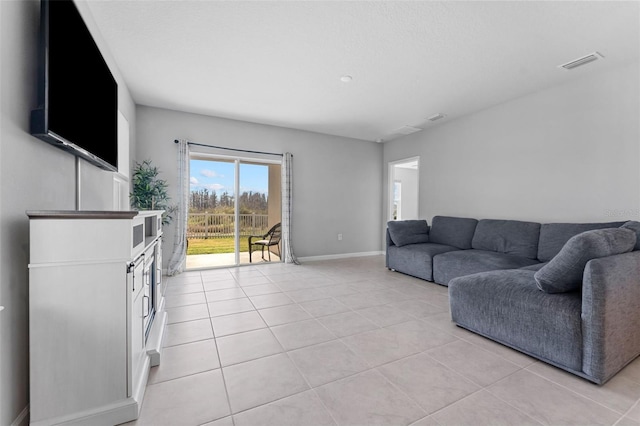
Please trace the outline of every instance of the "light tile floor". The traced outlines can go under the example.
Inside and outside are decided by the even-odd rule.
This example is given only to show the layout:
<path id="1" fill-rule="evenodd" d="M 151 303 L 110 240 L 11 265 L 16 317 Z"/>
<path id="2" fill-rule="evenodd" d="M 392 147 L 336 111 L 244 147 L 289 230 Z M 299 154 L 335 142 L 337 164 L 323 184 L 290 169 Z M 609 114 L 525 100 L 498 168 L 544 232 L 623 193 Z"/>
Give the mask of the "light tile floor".
<path id="1" fill-rule="evenodd" d="M 160 366 L 152 368 L 140 417 L 133 425 L 205 425 L 214 426 L 291 425 L 543 425 L 640 425 L 640 358 L 603 386 L 597 386 L 451 324 L 445 287 L 386 270 L 382 256 L 305 263 L 301 265 L 267 264 L 221 270 L 193 271 L 168 279 L 166 298 L 169 319 Z"/>
<path id="2" fill-rule="evenodd" d="M 224 253 L 220 254 L 211 254 L 189 255 L 186 256 L 186 269 L 216 268 L 217 267 L 231 266 L 235 265 L 235 253 Z M 267 253 L 265 253 L 265 260 L 262 259 L 261 251 L 260 250 L 252 252 L 251 261 L 255 264 L 269 262 L 269 257 Z M 251 264 L 248 252 L 240 252 L 239 261 L 240 265 Z M 280 262 L 279 256 L 275 253 L 271 253 L 270 262 Z"/>

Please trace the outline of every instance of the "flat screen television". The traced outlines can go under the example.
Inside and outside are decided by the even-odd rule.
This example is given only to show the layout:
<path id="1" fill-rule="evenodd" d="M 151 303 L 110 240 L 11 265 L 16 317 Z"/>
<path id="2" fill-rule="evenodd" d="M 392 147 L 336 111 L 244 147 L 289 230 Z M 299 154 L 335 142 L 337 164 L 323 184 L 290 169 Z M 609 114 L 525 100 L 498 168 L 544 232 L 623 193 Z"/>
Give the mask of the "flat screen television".
<path id="1" fill-rule="evenodd" d="M 31 134 L 40 139 L 80 157 L 105 170 L 118 171 L 118 144 L 117 135 L 118 107 L 117 84 L 73 0 L 41 0 L 41 12 L 38 73 L 38 107 L 31 112 Z"/>

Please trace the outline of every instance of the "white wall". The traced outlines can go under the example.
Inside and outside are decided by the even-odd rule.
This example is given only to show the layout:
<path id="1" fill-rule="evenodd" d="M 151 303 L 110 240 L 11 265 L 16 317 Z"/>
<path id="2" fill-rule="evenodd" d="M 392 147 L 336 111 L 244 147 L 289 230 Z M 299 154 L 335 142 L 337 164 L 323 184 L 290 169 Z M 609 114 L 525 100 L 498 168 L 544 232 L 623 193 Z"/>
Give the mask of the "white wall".
<path id="1" fill-rule="evenodd" d="M 379 233 L 382 174 L 381 168 L 382 147 L 376 143 L 289 129 L 141 106 L 137 107 L 137 141 L 136 160 L 152 159 L 170 185 L 169 193 L 173 200 L 177 200 L 176 183 L 176 159 L 177 147 L 173 139 L 186 139 L 200 143 L 235 148 L 281 153 L 287 151 L 293 153 L 294 187 L 294 206 L 292 231 L 294 250 L 298 257 L 378 251 L 382 249 Z M 174 224 L 165 229 L 166 247 L 173 247 Z M 337 233 L 343 233 L 343 241 L 337 241 Z"/>
<path id="2" fill-rule="evenodd" d="M 39 1 L 18 1 L 0 1 L 0 272 L 0 305 L 7 307 L 0 315 L 0 425 L 11 425 L 28 405 L 29 370 L 28 325 L 28 281 L 29 239 L 27 210 L 56 209 L 75 209 L 75 157 L 29 135 L 29 118 L 31 109 L 36 107 L 37 38 L 39 23 Z M 86 199 L 82 206 L 86 209 L 112 208 L 112 174 L 81 161 L 83 195 Z M 119 84 L 119 107 L 130 123 L 135 123 L 135 106 L 116 69 L 111 67 Z M 106 53 L 107 62 L 112 64 L 110 56 Z M 86 5 L 80 4 L 81 14 Z M 97 41 L 102 50 L 102 40 Z"/>
<path id="3" fill-rule="evenodd" d="M 394 167 L 394 180 L 401 182 L 401 220 L 417 219 L 419 218 L 418 175 L 419 175 L 418 170 L 398 167 Z"/>
<path id="4" fill-rule="evenodd" d="M 544 222 L 561 221 L 577 222 L 640 219 L 640 101 L 639 68 L 637 64 L 581 79 L 516 99 L 403 138 L 384 144 L 384 163 L 418 155 L 423 159 L 420 166 L 420 217 L 430 220 L 435 215 L 448 215 L 481 218 L 503 218 Z M 383 195 L 387 194 L 385 177 Z"/>

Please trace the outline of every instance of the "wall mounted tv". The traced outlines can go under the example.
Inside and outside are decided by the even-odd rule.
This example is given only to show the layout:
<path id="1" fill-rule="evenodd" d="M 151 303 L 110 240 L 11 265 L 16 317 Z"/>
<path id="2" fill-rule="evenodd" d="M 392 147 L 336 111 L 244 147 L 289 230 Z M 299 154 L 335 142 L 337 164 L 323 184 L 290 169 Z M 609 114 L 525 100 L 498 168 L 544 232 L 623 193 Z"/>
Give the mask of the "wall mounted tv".
<path id="1" fill-rule="evenodd" d="M 117 84 L 73 1 L 69 0 L 41 0 L 41 12 L 38 75 L 38 107 L 31 112 L 31 134 L 40 139 L 80 157 L 105 170 L 117 171 L 118 146 L 117 133 L 118 107 Z"/>

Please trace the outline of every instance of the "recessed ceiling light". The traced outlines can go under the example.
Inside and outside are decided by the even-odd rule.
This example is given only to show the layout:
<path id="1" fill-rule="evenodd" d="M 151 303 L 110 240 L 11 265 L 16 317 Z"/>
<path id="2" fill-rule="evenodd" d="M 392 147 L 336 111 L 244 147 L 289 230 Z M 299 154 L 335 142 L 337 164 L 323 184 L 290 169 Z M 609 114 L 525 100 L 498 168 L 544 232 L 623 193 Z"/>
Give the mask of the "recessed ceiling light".
<path id="1" fill-rule="evenodd" d="M 384 140 L 380 138 L 379 138 L 375 140 L 375 142 L 380 143 L 384 142 Z"/>
<path id="2" fill-rule="evenodd" d="M 342 82 L 347 83 L 351 82 L 353 79 L 353 77 L 349 75 L 343 75 L 340 79 Z"/>

